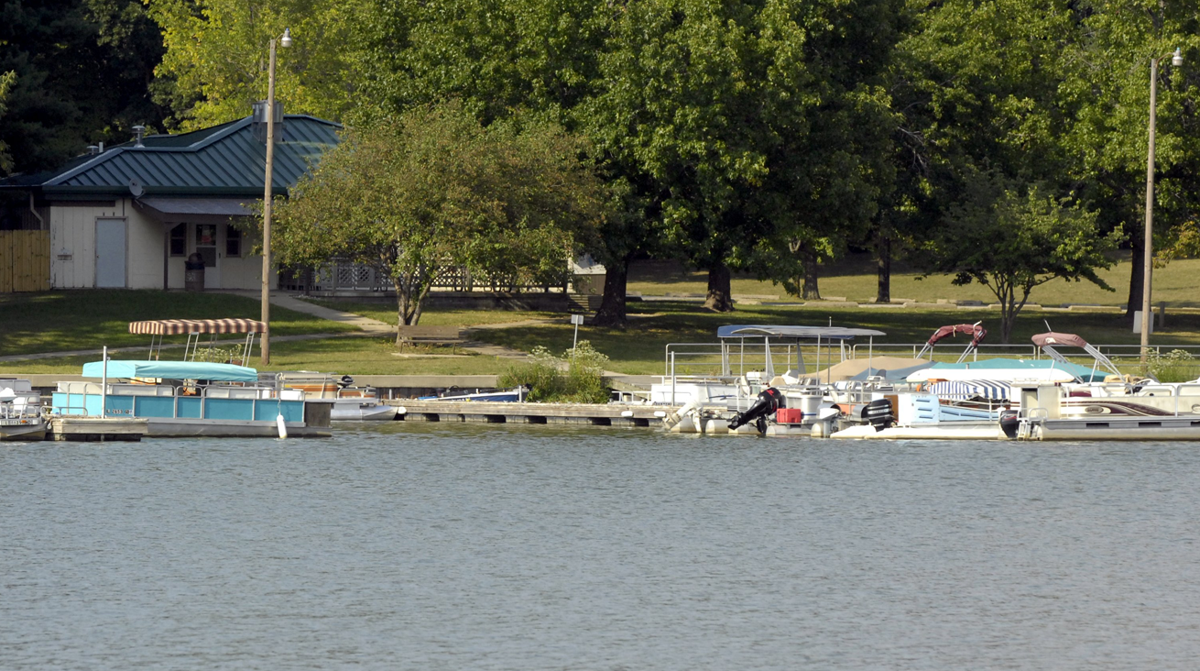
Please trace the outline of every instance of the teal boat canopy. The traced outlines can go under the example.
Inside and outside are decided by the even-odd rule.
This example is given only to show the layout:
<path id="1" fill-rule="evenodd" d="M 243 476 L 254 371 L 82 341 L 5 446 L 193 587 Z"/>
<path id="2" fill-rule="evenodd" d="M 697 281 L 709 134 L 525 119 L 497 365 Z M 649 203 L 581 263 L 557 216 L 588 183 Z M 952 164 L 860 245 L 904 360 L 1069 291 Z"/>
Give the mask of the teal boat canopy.
<path id="1" fill-rule="evenodd" d="M 946 363 L 942 362 L 934 363 L 931 369 L 940 370 L 977 370 L 1026 368 L 1031 369 L 1054 369 L 1066 371 L 1084 382 L 1100 382 L 1110 373 L 1105 370 L 1097 369 L 1093 372 L 1092 368 L 1069 362 L 1061 362 L 1048 359 L 1031 360 L 1009 359 L 986 359 L 972 362 L 954 363 Z"/>
<path id="2" fill-rule="evenodd" d="M 256 369 L 230 364 L 182 361 L 109 360 L 106 374 L 110 378 L 154 378 L 178 380 L 205 380 L 247 382 L 255 382 L 259 379 Z M 104 377 L 103 362 L 91 362 L 84 365 L 82 375 L 86 377 L 99 378 Z"/>

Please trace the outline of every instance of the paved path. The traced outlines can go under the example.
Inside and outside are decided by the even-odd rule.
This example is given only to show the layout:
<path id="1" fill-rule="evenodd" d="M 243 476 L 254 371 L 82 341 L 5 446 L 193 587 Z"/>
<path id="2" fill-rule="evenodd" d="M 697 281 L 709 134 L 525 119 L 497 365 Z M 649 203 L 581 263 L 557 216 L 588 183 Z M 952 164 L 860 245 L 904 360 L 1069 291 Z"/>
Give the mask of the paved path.
<path id="1" fill-rule="evenodd" d="M 283 292 L 275 291 L 270 294 L 270 304 L 331 321 L 352 325 L 372 335 L 395 335 L 395 327 L 386 323 L 355 314 L 321 306 L 298 298 Z M 224 293 L 242 296 L 261 301 L 261 292 L 246 290 L 225 290 Z"/>

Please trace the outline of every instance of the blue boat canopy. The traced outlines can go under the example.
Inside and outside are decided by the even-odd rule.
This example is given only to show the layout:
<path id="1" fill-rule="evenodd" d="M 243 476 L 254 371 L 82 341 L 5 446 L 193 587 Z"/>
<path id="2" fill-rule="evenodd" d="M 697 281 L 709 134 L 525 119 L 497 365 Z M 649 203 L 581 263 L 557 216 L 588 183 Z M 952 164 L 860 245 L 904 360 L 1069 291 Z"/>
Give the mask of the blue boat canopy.
<path id="1" fill-rule="evenodd" d="M 1092 368 L 1069 362 L 1062 362 L 1049 359 L 1032 360 L 1004 359 L 998 358 L 959 363 L 936 362 L 931 368 L 937 370 L 971 370 L 1014 369 L 1020 368 L 1035 369 L 1054 369 L 1063 370 L 1073 375 L 1083 382 L 1091 382 L 1102 381 L 1109 372 Z"/>
<path id="2" fill-rule="evenodd" d="M 255 382 L 259 379 L 256 369 L 230 364 L 182 361 L 108 360 L 107 374 L 108 378 L 154 378 L 178 380 L 185 379 L 248 382 Z M 104 376 L 103 363 L 98 361 L 85 364 L 82 373 L 84 377 L 100 378 Z"/>

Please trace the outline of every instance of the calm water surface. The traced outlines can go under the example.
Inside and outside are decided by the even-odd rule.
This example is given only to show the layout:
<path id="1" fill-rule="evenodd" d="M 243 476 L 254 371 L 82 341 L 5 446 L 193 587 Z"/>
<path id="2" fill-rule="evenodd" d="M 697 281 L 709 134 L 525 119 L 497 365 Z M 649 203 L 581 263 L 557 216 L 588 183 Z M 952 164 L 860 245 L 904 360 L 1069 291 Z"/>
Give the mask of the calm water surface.
<path id="1" fill-rule="evenodd" d="M 373 427 L 342 426 L 333 440 L 157 440 L 134 444 L 6 444 L 0 447 L 0 669 L 36 669 L 1188 669 L 1200 660 L 1200 444 L 852 443 L 663 435 L 655 431 L 397 423 Z"/>

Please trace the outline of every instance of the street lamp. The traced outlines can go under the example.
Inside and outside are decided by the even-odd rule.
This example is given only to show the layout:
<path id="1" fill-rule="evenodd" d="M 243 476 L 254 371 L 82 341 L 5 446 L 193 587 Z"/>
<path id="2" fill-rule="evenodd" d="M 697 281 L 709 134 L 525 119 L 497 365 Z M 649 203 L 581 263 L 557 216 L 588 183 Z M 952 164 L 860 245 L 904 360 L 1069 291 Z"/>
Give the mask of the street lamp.
<path id="1" fill-rule="evenodd" d="M 1149 336 L 1152 317 L 1151 306 L 1151 286 L 1153 247 L 1152 233 L 1153 227 L 1156 115 L 1157 78 L 1159 61 L 1171 55 L 1171 64 L 1177 67 L 1183 65 L 1183 58 L 1179 47 L 1171 54 L 1167 54 L 1150 60 L 1150 73 L 1149 134 L 1146 191 L 1144 246 L 1144 266 L 1141 335 L 1141 360 L 1143 364 L 1147 361 L 1149 348 Z"/>
<path id="2" fill-rule="evenodd" d="M 274 135 L 276 39 L 272 38 L 269 43 L 269 78 L 266 110 L 267 118 L 266 160 L 264 194 L 263 225 L 263 255 L 261 298 L 261 320 L 265 325 L 260 341 L 261 361 L 267 365 L 270 361 L 269 347 L 270 283 L 271 260 L 270 255 L 270 228 L 272 209 L 272 195 Z M 291 30 L 286 28 L 279 42 L 285 48 L 292 46 Z"/>

